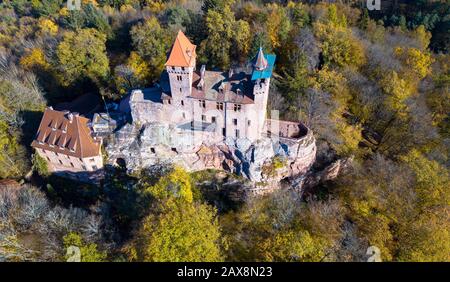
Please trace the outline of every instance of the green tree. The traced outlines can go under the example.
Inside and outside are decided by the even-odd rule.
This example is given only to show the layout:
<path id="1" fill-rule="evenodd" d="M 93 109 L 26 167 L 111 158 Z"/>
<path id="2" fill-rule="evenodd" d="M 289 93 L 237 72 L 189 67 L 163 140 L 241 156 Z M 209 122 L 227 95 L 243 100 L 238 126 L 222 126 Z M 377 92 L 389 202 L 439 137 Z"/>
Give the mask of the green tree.
<path id="1" fill-rule="evenodd" d="M 216 217 L 215 219 L 216 210 L 206 205 L 183 202 L 174 202 L 170 200 L 163 205 L 164 206 L 160 214 L 156 215 L 153 214 L 144 219 L 135 247 L 132 258 L 138 260 L 158 262 L 168 261 L 173 262 L 205 262 L 222 261 L 223 259 L 221 252 L 221 232 Z"/>
<path id="2" fill-rule="evenodd" d="M 25 148 L 19 144 L 17 134 L 12 127 L 10 127 L 8 123 L 0 119 L 0 178 L 7 178 L 9 177 L 16 178 L 20 177 L 25 174 L 28 164 L 26 161 L 26 153 Z"/>
<path id="3" fill-rule="evenodd" d="M 219 12 L 214 10 L 208 10 L 206 17 L 206 26 L 208 37 L 200 44 L 201 54 L 203 54 L 202 61 L 207 61 L 213 65 L 225 69 L 229 67 L 230 63 L 230 50 L 232 45 L 231 39 L 233 36 L 234 15 L 229 6 L 226 6 L 223 11 Z"/>
<path id="4" fill-rule="evenodd" d="M 130 33 L 133 46 L 137 52 L 149 65 L 151 72 L 150 76 L 153 81 L 156 81 L 159 77 L 164 68 L 164 64 L 166 60 L 166 54 L 170 47 L 172 39 L 168 31 L 163 28 L 155 17 L 151 17 L 142 23 L 139 23 L 131 28 Z"/>
<path id="5" fill-rule="evenodd" d="M 106 52 L 106 45 L 105 47 L 106 38 L 105 34 L 101 33 L 94 29 L 82 29 L 75 32 L 66 32 L 62 41 L 58 46 L 56 52 L 58 66 L 55 66 L 61 71 L 59 77 L 61 84 L 67 86 L 80 79 L 89 78 L 95 81 L 105 79 L 109 73 L 109 61 Z"/>
<path id="6" fill-rule="evenodd" d="M 145 191 L 151 195 L 156 199 L 160 201 L 164 201 L 170 199 L 176 199 L 180 201 L 185 202 L 192 203 L 193 199 L 193 191 L 192 182 L 189 174 L 183 169 L 181 167 L 175 166 L 170 172 L 163 176 L 153 185 L 145 187 Z"/>
<path id="7" fill-rule="evenodd" d="M 32 163 L 32 167 L 34 171 L 36 171 L 39 175 L 44 176 L 44 177 L 49 175 L 48 167 L 47 165 L 47 161 L 41 157 L 40 157 L 38 153 L 34 153 L 33 156 Z"/>

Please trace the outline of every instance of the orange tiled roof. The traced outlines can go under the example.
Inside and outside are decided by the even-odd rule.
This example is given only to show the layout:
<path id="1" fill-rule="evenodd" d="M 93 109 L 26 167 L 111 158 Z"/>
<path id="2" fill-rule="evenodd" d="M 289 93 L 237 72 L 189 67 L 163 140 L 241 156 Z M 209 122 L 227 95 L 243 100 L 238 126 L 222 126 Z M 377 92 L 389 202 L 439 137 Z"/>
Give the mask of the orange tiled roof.
<path id="1" fill-rule="evenodd" d="M 165 65 L 167 66 L 188 67 L 194 67 L 195 63 L 196 53 L 195 54 L 196 45 L 193 45 L 181 30 L 179 30 L 168 59 Z"/>
<path id="2" fill-rule="evenodd" d="M 83 158 L 97 156 L 100 154 L 100 142 L 93 139 L 90 128 L 88 126 L 89 119 L 78 115 L 67 112 L 57 111 L 50 108 L 47 108 L 44 113 L 37 133 L 35 139 L 30 146 L 79 158 Z"/>

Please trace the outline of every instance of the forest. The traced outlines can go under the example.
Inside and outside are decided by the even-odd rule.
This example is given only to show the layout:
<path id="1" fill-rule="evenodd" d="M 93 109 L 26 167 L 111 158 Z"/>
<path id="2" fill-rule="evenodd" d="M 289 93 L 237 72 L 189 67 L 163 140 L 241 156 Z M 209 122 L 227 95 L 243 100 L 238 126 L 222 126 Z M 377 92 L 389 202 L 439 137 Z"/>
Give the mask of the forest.
<path id="1" fill-rule="evenodd" d="M 0 180 L 16 181 L 21 189 L 12 185 L 0 187 L 0 261 L 64 261 L 68 259 L 67 246 L 79 246 L 83 262 L 116 261 L 178 262 L 183 261 L 285 261 L 289 262 L 368 261 L 367 248 L 376 245 L 383 261 L 450 261 L 450 180 L 449 175 L 450 121 L 450 0 L 381 1 L 381 11 L 369 11 L 357 0 L 338 1 L 194 0 L 81 0 L 81 9 L 69 9 L 64 0 L 0 0 Z M 313 169 L 319 170 L 337 159 L 351 159 L 350 167 L 335 179 L 318 185 L 302 196 L 289 189 L 231 204 L 225 199 L 211 199 L 201 183 L 222 184 L 213 171 L 188 172 L 177 166 L 146 169 L 131 175 L 121 168 L 111 168 L 110 176 L 100 185 L 78 184 L 49 174 L 44 162 L 29 147 L 45 108 L 90 93 L 109 101 L 118 101 L 132 89 L 151 86 L 158 81 L 173 40 L 180 29 L 197 45 L 198 65 L 205 64 L 210 68 L 224 69 L 245 65 L 260 47 L 278 56 L 269 98 L 270 110 L 279 110 L 283 119 L 302 122 L 313 130 L 317 143 L 317 159 Z"/>

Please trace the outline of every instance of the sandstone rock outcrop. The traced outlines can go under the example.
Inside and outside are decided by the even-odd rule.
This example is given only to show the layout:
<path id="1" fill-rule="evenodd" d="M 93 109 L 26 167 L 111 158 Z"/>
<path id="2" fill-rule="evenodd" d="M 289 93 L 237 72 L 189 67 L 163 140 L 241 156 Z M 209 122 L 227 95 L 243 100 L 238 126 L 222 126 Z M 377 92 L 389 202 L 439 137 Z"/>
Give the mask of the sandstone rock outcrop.
<path id="1" fill-rule="evenodd" d="M 190 171 L 209 169 L 222 169 L 242 176 L 254 182 L 256 191 L 259 186 L 261 191 L 277 186 L 281 179 L 302 175 L 307 172 L 315 160 L 316 150 L 315 138 L 310 130 L 303 136 L 299 138 L 286 138 L 270 135 L 264 137 L 252 143 L 246 138 L 236 139 L 228 138 L 221 142 L 213 142 L 209 143 L 207 138 L 196 138 L 202 142 L 196 143 L 195 133 L 159 123 L 148 123 L 141 126 L 137 124 L 128 124 L 114 134 L 106 148 L 109 164 L 116 165 L 120 162 L 125 164 L 129 171 L 134 171 L 157 164 L 168 163 L 179 165 Z"/>

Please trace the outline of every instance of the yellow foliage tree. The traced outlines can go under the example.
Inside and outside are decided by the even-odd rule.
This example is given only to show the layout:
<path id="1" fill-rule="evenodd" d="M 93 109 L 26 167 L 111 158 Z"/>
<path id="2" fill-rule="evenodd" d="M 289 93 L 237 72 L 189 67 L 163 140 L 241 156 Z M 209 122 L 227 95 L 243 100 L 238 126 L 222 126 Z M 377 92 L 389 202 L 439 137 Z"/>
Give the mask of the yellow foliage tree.
<path id="1" fill-rule="evenodd" d="M 149 186 L 145 188 L 145 191 L 151 195 L 159 201 L 163 201 L 169 199 L 176 199 L 184 202 L 193 203 L 193 195 L 191 179 L 189 174 L 183 169 L 181 167 L 175 166 L 172 171 L 165 175 L 161 177 L 155 185 Z"/>
<path id="2" fill-rule="evenodd" d="M 404 73 L 414 75 L 410 80 L 422 79 L 426 77 L 431 71 L 431 65 L 434 61 L 429 52 L 423 51 L 416 48 L 406 48 L 398 47 L 395 49 L 395 53 L 398 58 L 403 61 L 405 65 L 404 69 Z"/>
<path id="3" fill-rule="evenodd" d="M 358 67 L 366 63 L 365 50 L 362 44 L 358 39 L 354 37 L 351 30 L 341 26 L 328 23 L 328 24 L 317 22 L 314 25 L 314 31 L 316 36 L 320 39 L 325 63 L 329 64 L 331 63 L 340 66 L 353 66 Z"/>
<path id="4" fill-rule="evenodd" d="M 413 94 L 414 90 L 414 86 L 408 81 L 400 77 L 399 73 L 392 71 L 383 77 L 380 83 L 383 90 L 388 96 L 386 100 L 386 105 L 393 110 L 400 113 L 401 111 L 406 109 L 405 100 Z"/>
<path id="5" fill-rule="evenodd" d="M 152 214 L 145 219 L 137 236 L 137 240 L 128 248 L 128 252 L 133 260 L 155 262 L 209 262 L 222 261 L 223 257 L 221 253 L 221 231 L 215 216 L 216 212 L 215 209 L 203 204 L 181 203 L 176 203 L 169 201 L 170 204 L 165 205 L 161 215 L 156 215 Z"/>
<path id="6" fill-rule="evenodd" d="M 20 60 L 20 65 L 25 69 L 30 69 L 34 67 L 40 67 L 44 69 L 48 69 L 49 65 L 50 66 L 45 57 L 45 55 L 41 48 L 33 48 L 28 54 L 23 56 Z"/>
<path id="7" fill-rule="evenodd" d="M 51 35 L 53 35 L 57 34 L 58 30 L 58 25 L 54 23 L 51 19 L 43 18 L 41 18 L 38 25 L 42 33 L 47 33 Z"/>
<path id="8" fill-rule="evenodd" d="M 145 61 L 142 58 L 137 52 L 133 51 L 132 51 L 127 61 L 127 66 L 132 69 L 136 77 L 142 82 L 149 81 L 150 77 L 150 75 L 149 64 Z"/>
<path id="9" fill-rule="evenodd" d="M 267 16 L 266 29 L 273 48 L 277 48 L 281 46 L 281 44 L 287 39 L 290 29 L 291 31 L 291 26 L 289 18 L 287 16 L 285 8 L 274 3 L 268 5 L 269 12 Z"/>

